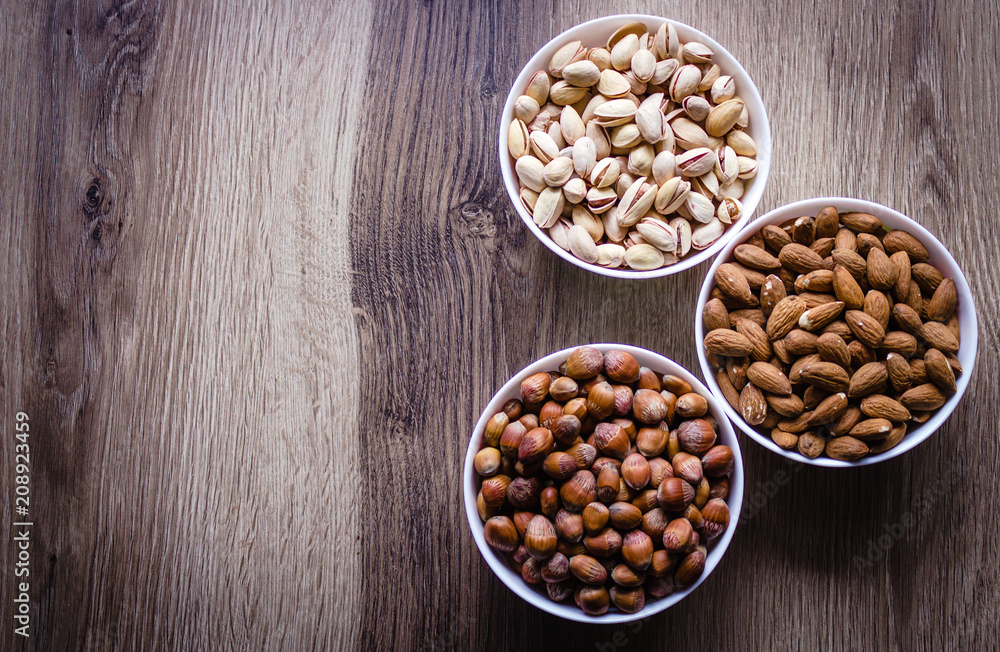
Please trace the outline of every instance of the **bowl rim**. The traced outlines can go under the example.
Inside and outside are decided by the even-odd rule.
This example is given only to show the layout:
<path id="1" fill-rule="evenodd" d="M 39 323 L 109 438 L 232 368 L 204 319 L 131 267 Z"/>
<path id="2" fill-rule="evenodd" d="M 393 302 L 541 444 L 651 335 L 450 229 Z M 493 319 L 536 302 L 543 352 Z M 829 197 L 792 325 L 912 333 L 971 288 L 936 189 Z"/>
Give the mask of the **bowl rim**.
<path id="1" fill-rule="evenodd" d="M 572 346 L 549 354 L 529 364 L 511 377 L 493 396 L 484 409 L 470 437 L 463 468 L 463 494 L 467 519 L 479 552 L 488 565 L 504 585 L 528 603 L 550 614 L 573 621 L 596 624 L 618 624 L 642 619 L 661 612 L 679 602 L 700 586 L 720 563 L 732 540 L 739 523 L 746 482 L 746 472 L 738 439 L 734 429 L 722 407 L 722 402 L 692 373 L 666 356 L 644 348 L 618 343 L 593 343 L 587 344 L 604 352 L 614 349 L 628 352 L 637 357 L 654 359 L 662 372 L 677 375 L 690 383 L 694 391 L 701 393 L 709 403 L 709 409 L 719 424 L 719 442 L 731 447 L 734 455 L 734 467 L 730 475 L 730 495 L 727 501 L 730 511 L 730 524 L 725 533 L 716 539 L 708 552 L 704 572 L 691 587 L 650 603 L 634 615 L 612 610 L 601 616 L 588 616 L 572 603 L 555 603 L 531 587 L 486 543 L 476 504 L 478 492 L 474 462 L 475 455 L 480 449 L 486 424 L 507 400 L 520 396 L 519 387 L 522 380 L 533 373 L 556 368 L 577 346 Z"/>
<path id="2" fill-rule="evenodd" d="M 536 50 L 515 78 L 501 113 L 498 145 L 503 187 L 516 212 L 535 237 L 562 259 L 582 269 L 612 278 L 637 279 L 659 278 L 682 272 L 711 259 L 734 237 L 744 223 L 748 223 L 759 205 L 769 177 L 772 154 L 771 133 L 767 109 L 752 78 L 736 57 L 709 35 L 691 26 L 672 19 L 645 14 L 618 14 L 589 20 L 565 30 Z M 743 77 L 741 96 L 750 110 L 761 114 L 753 123 L 755 132 L 760 131 L 754 138 L 758 151 L 757 157 L 758 171 L 747 194 L 754 196 L 754 202 L 744 205 L 744 214 L 734 222 L 719 239 L 709 247 L 674 264 L 653 270 L 642 271 L 605 268 L 579 259 L 560 247 L 538 227 L 521 204 L 515 188 L 517 183 L 507 147 L 507 135 L 515 101 L 521 94 L 514 89 L 523 88 L 530 76 L 545 66 L 535 61 L 546 51 L 573 38 L 578 32 L 619 22 L 670 23 L 680 32 L 692 35 L 686 39 L 696 38 L 727 59 L 725 73 Z"/>
<path id="3" fill-rule="evenodd" d="M 741 431 L 763 447 L 790 460 L 815 466 L 829 468 L 855 468 L 879 463 L 900 456 L 927 440 L 951 415 L 961 400 L 972 378 L 978 350 L 978 321 L 973 293 L 961 267 L 948 250 L 930 231 L 908 216 L 882 204 L 850 197 L 818 197 L 793 202 L 774 209 L 744 226 L 722 251 L 706 273 L 698 299 L 695 317 L 694 339 L 700 365 L 707 384 L 715 396 L 721 400 L 725 412 Z M 725 400 L 705 353 L 703 341 L 704 334 L 703 309 L 708 300 L 716 271 L 721 264 L 730 258 L 736 247 L 765 225 L 783 222 L 796 216 L 813 215 L 826 206 L 835 206 L 839 211 L 848 210 L 871 213 L 882 219 L 885 215 L 905 225 L 905 229 L 921 240 L 931 253 L 930 259 L 943 261 L 955 271 L 953 278 L 959 293 L 959 310 L 962 327 L 962 339 L 958 355 L 964 370 L 958 379 L 956 391 L 929 420 L 906 435 L 904 440 L 890 450 L 851 462 L 822 457 L 810 459 L 798 452 L 782 449 L 766 435 L 759 432 L 747 423 L 737 411 Z"/>

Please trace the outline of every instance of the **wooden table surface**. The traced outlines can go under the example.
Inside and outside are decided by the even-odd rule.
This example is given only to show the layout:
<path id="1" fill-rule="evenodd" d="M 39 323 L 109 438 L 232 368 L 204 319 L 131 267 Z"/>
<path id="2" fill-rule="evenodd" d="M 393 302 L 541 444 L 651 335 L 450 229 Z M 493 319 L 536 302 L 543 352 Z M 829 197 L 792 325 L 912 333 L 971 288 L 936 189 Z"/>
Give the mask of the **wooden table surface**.
<path id="1" fill-rule="evenodd" d="M 0 412 L 7 433 L 2 448 L 2 649 L 369 650 L 454 649 L 986 649 L 1000 639 L 1000 521 L 996 516 L 1000 410 L 997 264 L 998 4 L 996 0 L 869 3 L 772 1 L 484 2 L 174 2 L 78 1 L 1 3 L 0 279 L 3 283 Z M 737 56 L 756 81 L 771 118 L 774 164 L 758 214 L 797 199 L 839 194 L 877 201 L 909 214 L 935 233 L 958 258 L 975 293 L 980 323 L 979 361 L 961 407 L 934 437 L 902 458 L 849 472 L 798 467 L 742 438 L 748 478 L 746 515 L 721 566 L 689 599 L 660 615 L 624 628 L 573 624 L 542 614 L 504 587 L 483 561 L 469 533 L 459 484 L 469 432 L 490 396 L 518 369 L 548 352 L 588 341 L 619 341 L 653 349 L 697 370 L 692 331 L 696 293 L 707 265 L 665 279 L 631 283 L 588 274 L 559 260 L 527 232 L 502 189 L 495 142 L 501 107 L 514 77 L 535 49 L 563 30 L 588 18 L 631 11 L 669 16 L 708 32 Z M 15 593 L 14 430 L 18 410 L 29 415 L 31 439 L 30 639 L 12 634 Z"/>

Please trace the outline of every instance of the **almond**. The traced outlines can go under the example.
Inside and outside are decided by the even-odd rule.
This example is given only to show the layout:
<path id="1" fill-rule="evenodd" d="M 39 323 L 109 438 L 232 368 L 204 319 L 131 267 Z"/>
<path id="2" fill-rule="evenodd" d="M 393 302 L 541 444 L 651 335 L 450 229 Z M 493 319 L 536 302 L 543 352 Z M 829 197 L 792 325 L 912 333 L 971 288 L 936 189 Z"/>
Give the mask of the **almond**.
<path id="1" fill-rule="evenodd" d="M 861 212 L 848 212 L 840 214 L 840 221 L 844 226 L 857 232 L 872 233 L 878 233 L 884 229 L 881 220 L 873 215 Z"/>
<path id="2" fill-rule="evenodd" d="M 929 252 L 919 240 L 908 232 L 897 229 L 887 233 L 883 239 L 883 244 L 888 253 L 893 254 L 900 252 L 905 252 L 913 263 L 918 263 L 923 262 L 929 259 Z"/>
<path id="3" fill-rule="evenodd" d="M 809 246 L 815 241 L 815 220 L 809 216 L 804 216 L 794 220 L 791 230 L 791 235 L 793 242 Z"/>
<path id="4" fill-rule="evenodd" d="M 836 335 L 846 342 L 853 339 L 853 334 L 844 320 L 838 320 L 826 326 L 821 332 L 821 335 L 830 334 Z"/>
<path id="5" fill-rule="evenodd" d="M 821 425 L 835 421 L 842 416 L 848 407 L 848 399 L 846 394 L 842 392 L 838 392 L 824 399 L 813 411 L 809 422 L 811 426 L 816 426 Z"/>
<path id="6" fill-rule="evenodd" d="M 909 293 L 904 300 L 905 304 L 908 306 L 919 315 L 923 307 L 922 291 L 918 283 L 912 282 L 910 284 Z"/>
<path id="7" fill-rule="evenodd" d="M 751 342 L 752 348 L 750 355 L 754 360 L 764 361 L 769 360 L 772 356 L 772 349 L 771 344 L 767 336 L 762 327 L 752 320 L 746 319 L 737 319 L 735 322 L 737 332 L 745 336 Z"/>
<path id="8" fill-rule="evenodd" d="M 923 329 L 923 334 L 928 346 L 938 349 L 945 353 L 956 353 L 959 349 L 959 341 L 948 327 L 940 322 L 931 321 L 924 324 Z"/>
<path id="9" fill-rule="evenodd" d="M 786 351 L 792 355 L 809 355 L 817 352 L 817 348 L 818 336 L 801 329 L 793 329 L 782 341 L 785 345 Z"/>
<path id="10" fill-rule="evenodd" d="M 796 279 L 795 286 L 796 292 L 803 292 L 810 291 L 824 293 L 830 293 L 833 289 L 833 279 L 834 275 L 832 270 L 824 269 L 819 269 L 800 276 Z"/>
<path id="11" fill-rule="evenodd" d="M 860 408 L 856 406 L 849 405 L 842 415 L 835 421 L 828 425 L 828 429 L 833 436 L 842 436 L 848 434 L 861 419 L 862 415 Z"/>
<path id="12" fill-rule="evenodd" d="M 851 436 L 842 436 L 831 439 L 826 443 L 825 452 L 830 458 L 843 461 L 854 461 L 863 457 L 868 453 L 869 449 L 865 443 Z"/>
<path id="13" fill-rule="evenodd" d="M 849 310 L 859 310 L 863 308 L 865 296 L 853 275 L 843 265 L 837 264 L 833 270 L 833 280 L 832 284 L 834 293 L 839 300 L 842 301 Z"/>
<path id="14" fill-rule="evenodd" d="M 726 363 L 726 369 L 728 377 L 737 390 L 742 390 L 747 381 L 746 371 L 749 365 L 749 360 L 745 357 L 740 358 L 729 358 Z"/>
<path id="15" fill-rule="evenodd" d="M 762 390 L 771 394 L 784 395 L 788 395 L 792 393 L 792 386 L 785 374 L 769 363 L 758 361 L 751 364 L 747 370 L 747 374 L 748 380 Z"/>
<path id="16" fill-rule="evenodd" d="M 946 402 L 947 398 L 935 384 L 931 383 L 925 383 L 912 388 L 906 391 L 900 398 L 900 403 L 908 409 L 924 411 L 931 410 L 936 410 Z"/>
<path id="17" fill-rule="evenodd" d="M 910 361 L 909 365 L 911 369 L 911 384 L 915 386 L 921 385 L 930 382 L 926 374 L 925 362 L 921 359 L 915 359 Z"/>
<path id="18" fill-rule="evenodd" d="M 801 380 L 809 384 L 831 392 L 847 391 L 849 384 L 849 378 L 847 373 L 841 366 L 828 362 L 815 362 L 805 366 L 800 373 Z"/>
<path id="19" fill-rule="evenodd" d="M 911 270 L 911 277 L 926 295 L 931 295 L 937 288 L 944 279 L 942 273 L 935 267 L 929 264 L 921 262 L 912 265 Z"/>
<path id="20" fill-rule="evenodd" d="M 816 348 L 817 352 L 824 361 L 833 362 L 841 366 L 846 368 L 850 366 L 850 354 L 846 343 L 843 338 L 831 331 L 819 336 L 816 342 Z"/>
<path id="21" fill-rule="evenodd" d="M 814 411 L 820 403 L 828 397 L 830 393 L 813 385 L 807 385 L 803 391 L 802 395 L 805 410 Z"/>
<path id="22" fill-rule="evenodd" d="M 736 247 L 734 255 L 737 260 L 748 267 L 760 270 L 773 270 L 781 267 L 781 262 L 769 253 L 763 248 L 748 244 L 743 244 Z"/>
<path id="23" fill-rule="evenodd" d="M 897 353 L 906 358 L 912 357 L 915 353 L 917 349 L 917 340 L 913 335 L 900 331 L 894 331 L 886 334 L 878 350 Z"/>
<path id="24" fill-rule="evenodd" d="M 897 392 L 904 392 L 910 387 L 912 380 L 912 374 L 910 364 L 900 355 L 896 353 L 889 353 L 885 361 L 885 365 L 888 371 L 888 375 L 889 381 L 893 389 Z"/>
<path id="25" fill-rule="evenodd" d="M 890 259 L 897 271 L 897 279 L 893 290 L 897 298 L 901 299 L 905 299 L 909 292 L 909 287 L 911 280 L 911 264 L 908 255 L 901 251 L 891 254 Z"/>
<path id="26" fill-rule="evenodd" d="M 804 456 L 810 459 L 814 459 L 823 453 L 826 443 L 825 438 L 812 431 L 808 431 L 799 436 L 797 444 L 798 451 Z"/>
<path id="27" fill-rule="evenodd" d="M 905 303 L 897 303 L 892 309 L 891 317 L 901 329 L 918 337 L 923 338 L 923 324 L 918 313 Z"/>
<path id="28" fill-rule="evenodd" d="M 925 368 L 928 378 L 943 391 L 949 393 L 953 393 L 957 390 L 957 385 L 954 373 L 947 357 L 937 349 L 929 349 L 924 356 Z"/>
<path id="29" fill-rule="evenodd" d="M 706 304 L 703 310 L 703 321 L 706 329 L 710 331 L 718 329 L 730 329 L 731 325 L 728 311 L 722 301 L 718 299 L 710 299 Z"/>
<path id="30" fill-rule="evenodd" d="M 832 294 L 808 292 L 803 292 L 798 295 L 805 304 L 807 309 L 815 308 L 827 304 L 832 303 L 837 301 L 837 298 Z"/>
<path id="31" fill-rule="evenodd" d="M 808 331 L 814 331 L 822 328 L 836 319 L 840 314 L 845 304 L 841 301 L 829 302 L 813 308 L 807 309 L 800 317 L 798 321 L 799 326 Z"/>
<path id="32" fill-rule="evenodd" d="M 765 394 L 766 401 L 773 411 L 783 417 L 790 418 L 794 418 L 800 415 L 804 410 L 804 405 L 802 399 L 798 396 L 792 393 L 787 395 Z"/>
<path id="33" fill-rule="evenodd" d="M 790 450 L 796 448 L 798 440 L 798 435 L 782 430 L 779 428 L 774 428 L 771 432 L 771 438 L 781 449 Z"/>
<path id="34" fill-rule="evenodd" d="M 824 208 L 817 214 L 815 222 L 816 237 L 821 238 L 834 237 L 839 229 L 839 215 L 835 207 L 830 206 Z"/>
<path id="35" fill-rule="evenodd" d="M 885 366 L 879 362 L 871 362 L 860 367 L 851 378 L 847 394 L 851 398 L 858 398 L 866 396 L 873 393 L 883 391 L 889 374 Z"/>
<path id="36" fill-rule="evenodd" d="M 732 383 L 724 369 L 719 369 L 716 373 L 715 379 L 723 395 L 734 410 L 739 410 L 739 392 Z"/>
<path id="37" fill-rule="evenodd" d="M 775 305 L 787 296 L 787 292 L 782 281 L 778 276 L 771 274 L 766 277 L 760 291 L 760 304 L 763 314 L 770 315 Z"/>
<path id="38" fill-rule="evenodd" d="M 711 331 L 704 337 L 704 344 L 707 351 L 720 355 L 731 357 L 741 357 L 749 354 L 753 347 L 750 341 L 743 335 L 732 330 L 719 328 Z"/>
<path id="39" fill-rule="evenodd" d="M 792 355 L 787 350 L 784 340 L 777 340 L 772 343 L 772 349 L 775 356 L 778 360 L 787 365 L 791 364 L 793 360 Z"/>
<path id="40" fill-rule="evenodd" d="M 867 258 L 868 255 L 872 248 L 876 248 L 884 253 L 884 247 L 881 241 L 874 235 L 867 233 L 862 233 L 857 236 L 858 253 Z"/>
<path id="41" fill-rule="evenodd" d="M 870 449 L 870 454 L 877 454 L 885 452 L 896 446 L 905 437 L 907 426 L 905 423 L 894 426 L 890 431 L 889 435 L 880 443 Z"/>
<path id="42" fill-rule="evenodd" d="M 884 329 L 878 321 L 869 315 L 859 310 L 850 310 L 846 312 L 845 320 L 851 330 L 858 339 L 866 345 L 872 348 L 876 348 L 883 340 L 885 333 Z"/>
<path id="43" fill-rule="evenodd" d="M 797 296 L 792 295 L 784 298 L 775 305 L 767 321 L 766 332 L 771 341 L 785 337 L 796 325 L 800 316 L 807 308 L 805 302 Z"/>
<path id="44" fill-rule="evenodd" d="M 760 425 L 766 418 L 768 409 L 766 401 L 760 390 L 753 383 L 747 383 L 744 387 L 740 394 L 739 407 L 739 412 L 747 423 L 753 426 Z"/>
<path id="45" fill-rule="evenodd" d="M 856 252 L 857 250 L 856 234 L 848 228 L 839 228 L 834 237 L 835 245 L 835 249 L 847 250 Z"/>
<path id="46" fill-rule="evenodd" d="M 888 328 L 891 315 L 891 306 L 889 300 L 884 293 L 876 290 L 871 290 L 865 296 L 863 311 L 877 320 L 885 330 Z"/>
<path id="47" fill-rule="evenodd" d="M 795 242 L 792 242 L 782 247 L 779 253 L 779 260 L 782 265 L 793 271 L 801 273 L 807 273 L 824 267 L 823 258 L 806 246 Z"/>
<path id="48" fill-rule="evenodd" d="M 873 394 L 862 399 L 860 406 L 863 413 L 872 418 L 882 418 L 897 422 L 901 422 L 909 420 L 911 415 L 907 409 L 897 401 L 887 396 L 879 394 Z"/>
<path id="49" fill-rule="evenodd" d="M 954 313 L 958 299 L 956 286 L 953 280 L 949 278 L 945 278 L 938 286 L 927 305 L 927 319 L 939 322 L 947 322 Z"/>
<path id="50" fill-rule="evenodd" d="M 869 282 L 874 289 L 881 290 L 888 290 L 893 287 L 897 279 L 898 272 L 884 251 L 873 246 L 869 251 L 867 257 L 867 275 Z"/>
<path id="51" fill-rule="evenodd" d="M 831 255 L 834 263 L 843 267 L 850 273 L 855 280 L 859 282 L 866 277 L 867 267 L 866 260 L 861 255 L 854 251 L 841 249 L 835 249 Z"/>
<path id="52" fill-rule="evenodd" d="M 797 417 L 793 419 L 779 421 L 777 427 L 784 431 L 795 434 L 799 434 L 809 428 L 809 422 L 813 412 L 803 412 Z"/>
<path id="53" fill-rule="evenodd" d="M 790 381 L 793 385 L 802 382 L 801 377 L 801 371 L 807 366 L 822 361 L 818 354 L 809 354 L 801 357 L 794 361 L 787 375 Z"/>
<path id="54" fill-rule="evenodd" d="M 825 259 L 831 254 L 835 244 L 833 238 L 823 238 L 814 240 L 812 244 L 808 246 L 821 257 Z"/>
<path id="55" fill-rule="evenodd" d="M 863 343 L 858 340 L 852 340 L 848 345 L 848 349 L 851 356 L 851 366 L 856 369 L 861 367 L 876 360 L 876 356 L 874 351 Z"/>
<path id="56" fill-rule="evenodd" d="M 888 435 L 892 428 L 892 424 L 889 420 L 882 418 L 869 418 L 860 421 L 852 428 L 849 434 L 854 437 L 864 440 L 880 439 Z"/>
<path id="57" fill-rule="evenodd" d="M 716 271 L 714 276 L 716 285 L 725 294 L 745 304 L 750 304 L 754 299 L 749 283 L 740 269 L 731 263 L 723 263 Z"/>

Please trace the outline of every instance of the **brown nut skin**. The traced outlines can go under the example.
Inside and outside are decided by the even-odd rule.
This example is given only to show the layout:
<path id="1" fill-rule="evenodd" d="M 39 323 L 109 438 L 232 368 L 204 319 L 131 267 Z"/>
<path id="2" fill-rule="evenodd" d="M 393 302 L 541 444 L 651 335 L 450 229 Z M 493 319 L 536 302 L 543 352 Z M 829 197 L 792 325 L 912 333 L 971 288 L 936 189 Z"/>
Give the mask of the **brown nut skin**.
<path id="1" fill-rule="evenodd" d="M 666 398 L 662 394 L 651 390 L 641 389 L 636 391 L 633 397 L 633 401 L 632 410 L 635 417 L 639 422 L 646 424 L 658 424 L 669 416 L 669 406 Z"/>
<path id="2" fill-rule="evenodd" d="M 704 416 L 708 410 L 708 404 L 707 399 L 699 394 L 693 392 L 689 392 L 678 396 L 675 408 L 677 414 L 684 418 L 695 418 Z"/>
<path id="3" fill-rule="evenodd" d="M 730 512 L 728 506 L 724 500 L 715 498 L 708 501 L 700 510 L 704 520 L 702 528 L 706 540 L 711 540 L 719 536 L 728 528 L 730 520 Z"/>
<path id="4" fill-rule="evenodd" d="M 601 532 L 608 523 L 610 514 L 607 506 L 599 502 L 592 502 L 585 507 L 582 513 L 584 528 L 588 535 L 595 536 Z"/>
<path id="5" fill-rule="evenodd" d="M 564 483 L 560 489 L 560 496 L 566 509 L 578 512 L 583 510 L 586 505 L 594 501 L 596 494 L 596 480 L 591 472 L 586 470 L 579 470 L 569 480 Z"/>
<path id="6" fill-rule="evenodd" d="M 610 604 L 610 597 L 607 590 L 602 586 L 595 586 L 585 585 L 578 588 L 575 593 L 576 603 L 583 611 L 589 615 L 602 615 L 608 611 Z"/>
<path id="7" fill-rule="evenodd" d="M 698 549 L 690 553 L 681 560 L 676 569 L 674 577 L 677 584 L 684 587 L 688 587 L 694 584 L 702 574 L 705 566 L 706 556 L 702 549 Z"/>
<path id="8" fill-rule="evenodd" d="M 550 518 L 554 518 L 561 508 L 561 504 L 559 498 L 558 489 L 552 485 L 543 489 L 540 496 L 540 508 L 543 514 Z"/>
<path id="9" fill-rule="evenodd" d="M 584 545 L 590 553 L 596 557 L 610 557 L 621 551 L 622 543 L 622 537 L 617 531 L 612 528 L 606 528 L 594 536 L 590 536 L 584 537 L 583 541 Z"/>
<path id="10" fill-rule="evenodd" d="M 621 480 L 618 470 L 612 465 L 605 465 L 600 471 L 597 478 L 596 495 L 597 499 L 604 503 L 611 503 L 616 500 L 620 489 Z"/>
<path id="11" fill-rule="evenodd" d="M 734 467 L 735 461 L 733 452 L 730 447 L 723 445 L 713 446 L 702 458 L 702 466 L 704 475 L 710 478 L 716 478 L 728 475 Z"/>
<path id="12" fill-rule="evenodd" d="M 569 454 L 561 451 L 556 451 L 547 456 L 543 463 L 543 471 L 550 477 L 556 480 L 565 480 L 571 477 L 578 469 L 578 463 L 576 458 Z"/>
<path id="13" fill-rule="evenodd" d="M 668 512 L 681 512 L 694 500 L 695 494 L 694 487 L 682 478 L 673 477 L 665 480 L 661 483 L 656 492 L 656 499 L 660 507 Z"/>
<path id="14" fill-rule="evenodd" d="M 570 578 L 570 563 L 568 558 L 563 554 L 558 552 L 551 556 L 541 568 L 541 577 L 546 583 L 560 582 Z"/>
<path id="15" fill-rule="evenodd" d="M 514 525 L 510 518 L 503 516 L 495 516 L 486 521 L 484 528 L 484 536 L 488 544 L 492 547 L 503 552 L 511 552 L 518 548 L 518 534 Z"/>
<path id="16" fill-rule="evenodd" d="M 522 381 L 520 386 L 521 398 L 526 403 L 539 403 L 544 400 L 548 393 L 551 382 L 550 376 L 545 372 L 540 372 L 530 376 Z"/>
<path id="17" fill-rule="evenodd" d="M 699 418 L 693 418 L 680 424 L 677 429 L 678 442 L 683 450 L 696 455 L 702 455 L 714 445 L 717 437 L 715 430 L 707 419 Z"/>
<path id="18" fill-rule="evenodd" d="M 628 530 L 639 526 L 643 519 L 643 514 L 639 508 L 632 504 L 627 502 L 614 502 L 609 507 L 609 522 L 611 526 L 619 530 Z"/>
<path id="19" fill-rule="evenodd" d="M 535 477 L 517 477 L 512 480 L 507 490 L 507 499 L 516 509 L 530 509 L 538 505 L 542 488 L 541 481 Z"/>
<path id="20" fill-rule="evenodd" d="M 621 550 L 622 556 L 628 566 L 639 571 L 647 569 L 651 563 L 654 549 L 652 538 L 641 530 L 633 530 L 626 533 L 622 539 L 622 545 Z"/>
<path id="21" fill-rule="evenodd" d="M 629 487 L 635 490 L 643 489 L 649 482 L 651 473 L 648 461 L 641 453 L 633 453 L 625 458 L 622 464 L 621 473 L 621 477 Z"/>
<path id="22" fill-rule="evenodd" d="M 670 518 L 662 508 L 657 507 L 646 512 L 642 515 L 642 520 L 640 528 L 651 540 L 660 541 L 664 532 L 670 521 Z"/>
<path id="23" fill-rule="evenodd" d="M 664 577 L 666 576 L 657 577 L 649 576 L 643 586 L 647 593 L 655 598 L 661 598 L 669 596 L 675 592 L 675 584 L 672 577 Z"/>
<path id="24" fill-rule="evenodd" d="M 526 465 L 533 464 L 537 462 L 541 462 L 554 448 L 554 440 L 551 431 L 546 428 L 540 427 L 532 430 L 525 434 L 521 440 L 518 447 L 518 460 Z"/>
<path id="25" fill-rule="evenodd" d="M 562 602 L 572 596 L 577 583 L 573 579 L 569 579 L 559 582 L 546 583 L 546 587 L 547 593 L 550 599 L 555 602 Z"/>
<path id="26" fill-rule="evenodd" d="M 645 592 L 642 586 L 637 586 L 633 588 L 628 588 L 617 585 L 613 585 L 610 590 L 610 598 L 617 608 L 625 613 L 636 613 L 642 609 L 645 605 Z"/>
<path id="27" fill-rule="evenodd" d="M 561 508 L 557 513 L 554 520 L 556 530 L 560 539 L 570 543 L 581 542 L 584 534 L 584 528 L 581 514 L 573 513 Z"/>
<path id="28" fill-rule="evenodd" d="M 611 578 L 617 585 L 622 587 L 631 588 L 642 585 L 646 578 L 646 573 L 632 569 L 627 565 L 623 563 L 616 566 L 611 573 Z"/>
<path id="29" fill-rule="evenodd" d="M 604 370 L 608 377 L 620 383 L 630 384 L 636 382 L 639 378 L 639 372 L 640 368 L 636 359 L 630 354 L 626 352 L 618 350 L 610 350 L 604 354 Z"/>
<path id="30" fill-rule="evenodd" d="M 555 421 L 563 415 L 563 404 L 551 400 L 544 403 L 539 413 L 539 423 L 541 427 L 551 430 Z"/>
<path id="31" fill-rule="evenodd" d="M 579 554 L 570 558 L 570 569 L 573 575 L 583 583 L 593 585 L 602 585 L 607 581 L 608 573 L 604 566 L 595 558 L 586 554 Z"/>
<path id="32" fill-rule="evenodd" d="M 675 476 L 688 481 L 691 485 L 696 486 L 701 480 L 703 476 L 703 471 L 701 462 L 699 458 L 685 452 L 679 452 L 672 458 L 672 463 Z"/>
<path id="33" fill-rule="evenodd" d="M 602 353 L 594 347 L 586 346 L 581 346 L 571 352 L 566 362 L 566 375 L 577 380 L 589 379 L 600 373 L 604 365 L 604 357 Z"/>
<path id="34" fill-rule="evenodd" d="M 541 563 L 535 558 L 529 557 L 521 564 L 521 575 L 525 582 L 529 584 L 540 584 L 544 582 L 541 576 Z"/>
<path id="35" fill-rule="evenodd" d="M 694 532 L 693 527 L 688 519 L 684 518 L 681 518 L 670 521 L 662 536 L 663 545 L 665 550 L 671 553 L 680 553 L 686 550 L 691 541 Z"/>
<path id="36" fill-rule="evenodd" d="M 533 558 L 541 560 L 549 558 L 555 554 L 557 543 L 557 535 L 553 523 L 546 517 L 540 514 L 533 517 L 528 523 L 524 537 L 524 544 Z"/>

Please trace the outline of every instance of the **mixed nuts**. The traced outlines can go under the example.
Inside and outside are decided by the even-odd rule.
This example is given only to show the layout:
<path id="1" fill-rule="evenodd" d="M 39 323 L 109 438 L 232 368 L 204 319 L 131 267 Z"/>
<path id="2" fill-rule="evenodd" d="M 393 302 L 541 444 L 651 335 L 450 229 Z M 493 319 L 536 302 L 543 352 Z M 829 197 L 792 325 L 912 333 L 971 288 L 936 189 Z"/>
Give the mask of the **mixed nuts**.
<path id="1" fill-rule="evenodd" d="M 611 268 L 650 270 L 676 263 L 693 250 L 704 250 L 718 240 L 729 226 L 743 216 L 744 182 L 757 175 L 756 144 L 745 130 L 749 123 L 747 107 L 737 94 L 735 79 L 721 71 L 710 48 L 696 41 L 681 43 L 673 26 L 666 22 L 653 34 L 641 23 L 630 23 L 616 30 L 603 47 L 586 47 L 579 41 L 568 42 L 553 55 L 546 70 L 537 71 L 515 103 L 507 140 L 520 186 L 520 202 L 557 245 L 585 262 Z"/>
<path id="2" fill-rule="evenodd" d="M 660 598 L 695 583 L 704 570 L 708 544 L 729 527 L 729 475 L 735 463 L 731 448 L 717 444 L 717 425 L 708 411 L 708 401 L 681 378 L 652 371 L 626 352 L 585 346 L 575 349 L 557 371 L 535 373 L 520 383 L 520 399 L 511 399 L 488 422 L 474 466 L 482 481 L 476 502 L 488 545 L 507 555 L 527 583 L 544 587 L 550 599 L 560 603 L 572 597 L 587 615 L 605 614 L 612 604 L 623 613 L 635 613 L 644 607 L 647 597 Z"/>
<path id="3" fill-rule="evenodd" d="M 813 459 L 823 454 L 833 459 L 851 461 L 890 450 L 903 439 L 910 424 L 923 424 L 956 390 L 956 377 L 963 369 L 956 355 L 960 343 L 957 285 L 928 262 L 929 252 L 919 239 L 904 230 L 887 230 L 876 216 L 861 212 L 840 212 L 831 205 L 813 216 L 803 216 L 780 225 L 766 225 L 734 250 L 734 259 L 717 267 L 711 297 L 703 311 L 705 349 L 723 395 L 747 423 L 769 433 L 775 444 Z"/>

